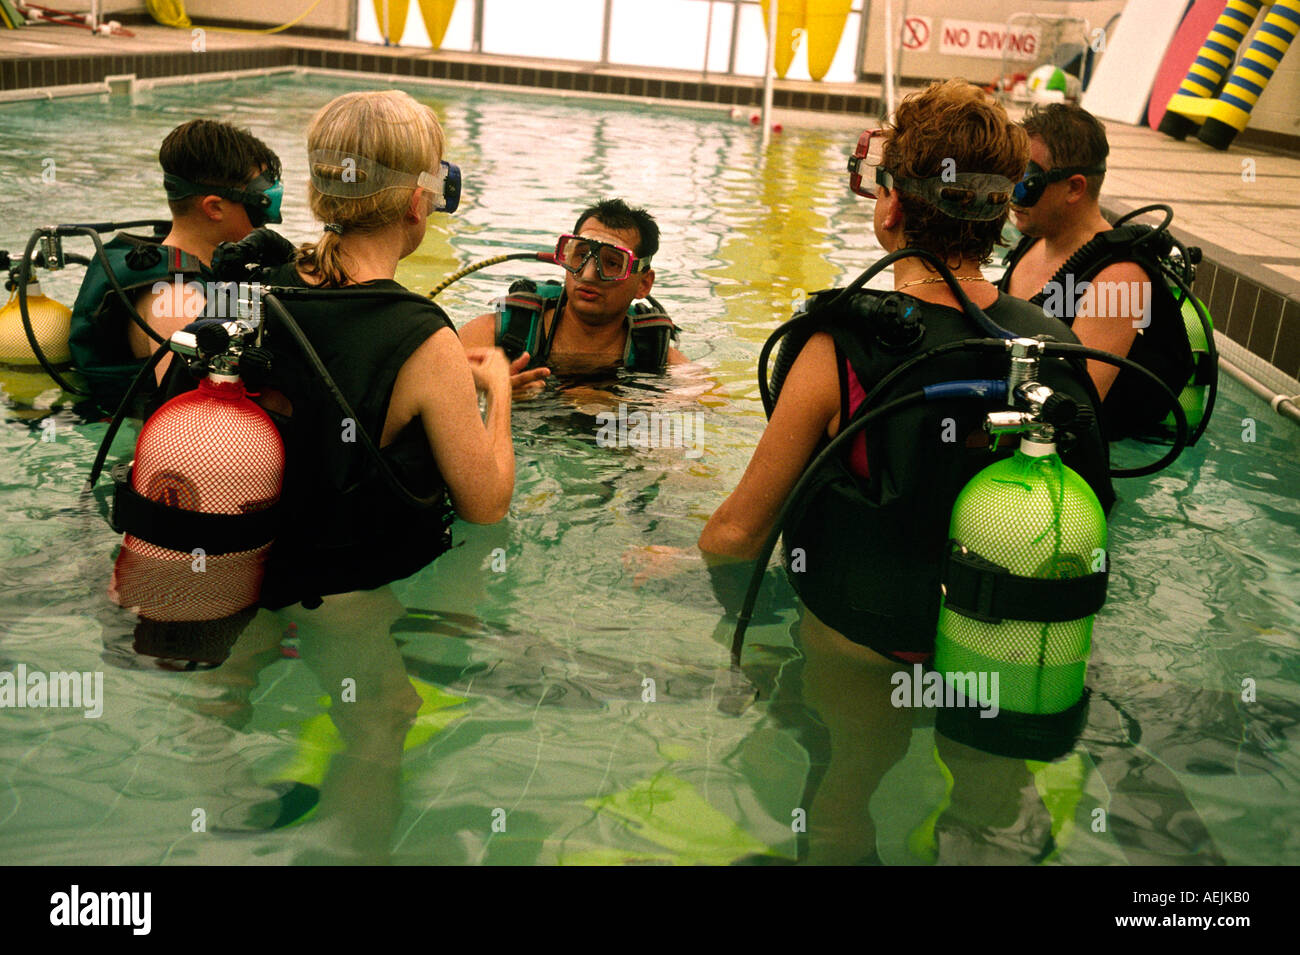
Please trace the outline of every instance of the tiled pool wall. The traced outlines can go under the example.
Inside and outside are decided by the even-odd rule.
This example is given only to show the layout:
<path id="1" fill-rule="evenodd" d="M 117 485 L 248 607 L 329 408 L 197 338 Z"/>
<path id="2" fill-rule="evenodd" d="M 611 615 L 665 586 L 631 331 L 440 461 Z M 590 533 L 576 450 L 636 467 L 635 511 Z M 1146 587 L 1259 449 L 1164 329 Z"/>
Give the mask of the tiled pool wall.
<path id="1" fill-rule="evenodd" d="M 140 80 L 289 68 L 319 69 L 404 78 L 504 85 L 600 95 L 615 95 L 747 108 L 760 106 L 761 88 L 755 80 L 726 77 L 678 78 L 594 70 L 589 66 L 547 62 L 534 66 L 513 62 L 499 63 L 411 49 L 339 50 L 309 46 L 287 45 L 226 50 L 157 52 L 123 55 L 32 56 L 0 59 L 0 91 L 17 91 L 103 83 L 108 77 L 132 74 Z M 1202 244 L 1205 255 L 1195 282 L 1195 293 L 1208 304 L 1218 331 L 1292 380 L 1300 377 L 1300 288 L 1279 288 L 1276 279 L 1230 251 Z M 817 91 L 777 87 L 774 91 L 775 107 L 875 117 L 881 108 L 878 95 L 838 90 Z"/>
<path id="2" fill-rule="evenodd" d="M 1218 332 L 1269 364 L 1291 379 L 1300 379 L 1300 296 L 1277 288 L 1250 263 L 1228 251 L 1202 244 L 1204 256 L 1193 285 L 1196 295 L 1207 305 Z"/>
<path id="3" fill-rule="evenodd" d="M 485 62 L 440 54 L 434 57 L 421 50 L 361 52 L 310 47 L 287 46 L 229 50 L 160 52 L 131 55 L 71 56 L 47 56 L 0 59 L 0 90 L 17 90 L 103 82 L 106 77 L 133 73 L 139 80 L 285 67 L 303 67 L 414 78 L 531 87 L 600 95 L 621 95 L 709 104 L 759 107 L 762 91 L 753 79 L 725 77 L 682 79 L 592 71 L 591 67 L 553 63 L 538 66 Z M 773 95 L 776 108 L 875 115 L 879 108 L 878 95 L 832 91 L 819 92 L 777 88 Z"/>

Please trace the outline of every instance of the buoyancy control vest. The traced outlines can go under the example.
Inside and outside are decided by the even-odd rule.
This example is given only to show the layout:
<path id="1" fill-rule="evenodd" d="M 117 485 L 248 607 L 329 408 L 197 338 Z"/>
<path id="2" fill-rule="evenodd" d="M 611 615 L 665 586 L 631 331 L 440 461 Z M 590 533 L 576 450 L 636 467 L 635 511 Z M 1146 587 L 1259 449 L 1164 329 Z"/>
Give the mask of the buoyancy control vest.
<path id="1" fill-rule="evenodd" d="M 812 613 L 847 637 L 888 656 L 927 654 L 933 650 L 940 602 L 940 580 L 953 504 L 960 490 L 982 468 L 1013 450 L 1009 447 L 990 453 L 982 426 L 986 413 L 1005 404 L 953 398 L 926 402 L 887 416 L 865 431 L 869 478 L 852 473 L 848 450 L 819 471 L 783 526 L 786 570 L 792 586 Z M 827 310 L 824 318 L 799 339 L 792 335 L 782 346 L 772 386 L 777 389 L 809 333 L 826 330 L 835 341 L 841 396 L 841 428 L 848 419 L 846 360 L 867 393 L 907 357 L 947 343 L 982 337 L 961 311 L 908 298 L 919 307 L 925 334 L 903 355 L 874 341 L 848 302 Z M 1005 377 L 1009 368 L 1006 354 L 957 350 L 921 363 L 892 382 L 871 404 L 875 407 L 918 388 L 949 380 Z M 1082 418 L 1070 447 L 1063 445 L 1061 458 L 1084 477 L 1107 511 L 1116 499 L 1108 472 L 1108 448 L 1093 414 Z M 1031 305 L 1003 294 L 986 312 L 991 321 L 1021 336 L 1049 335 L 1058 341 L 1077 342 L 1070 330 Z M 1053 357 L 1042 362 L 1039 381 L 1087 408 L 1098 409 L 1100 401 L 1082 362 Z"/>
<path id="2" fill-rule="evenodd" d="M 1214 370 L 1206 364 L 1210 357 L 1203 351 L 1197 353 L 1195 364 L 1183 311 L 1184 295 L 1171 291 L 1161 267 L 1160 258 L 1168 256 L 1171 244 L 1166 230 L 1145 225 L 1127 224 L 1099 233 L 1073 253 L 1029 303 L 1072 326 L 1079 298 L 1092 280 L 1104 267 L 1131 261 L 1147 273 L 1150 284 L 1150 325 L 1139 330 L 1127 357 L 1154 373 L 1176 395 L 1186 387 L 1204 385 Z M 1103 426 L 1109 440 L 1152 431 L 1168 414 L 1167 399 L 1150 384 L 1129 369 L 1121 369 L 1102 404 Z M 1007 291 L 1014 268 L 1037 239 L 1025 235 L 1009 255 L 999 289 Z"/>
<path id="3" fill-rule="evenodd" d="M 525 352 L 530 354 L 529 368 L 545 365 L 549 359 L 551 345 L 565 304 L 563 283 L 550 280 L 539 284 L 527 279 L 519 279 L 511 285 L 506 296 L 499 300 L 495 330 L 496 343 L 512 361 Z M 622 363 L 624 367 L 639 371 L 662 372 L 666 366 L 670 345 L 678 336 L 676 325 L 653 298 L 648 303 L 633 303 L 627 314 L 627 338 Z M 543 315 L 553 307 L 556 311 L 548 333 L 543 333 Z"/>
<path id="4" fill-rule="evenodd" d="M 284 439 L 286 461 L 277 535 L 269 556 L 259 604 L 273 610 L 301 601 L 310 608 L 329 594 L 372 589 L 414 574 L 450 547 L 454 513 L 418 416 L 379 452 L 405 490 L 430 502 L 420 507 L 388 485 L 362 443 L 362 430 L 377 447 L 401 365 L 432 335 L 452 323 L 438 306 L 388 279 L 340 289 L 309 289 L 291 263 L 258 274 L 264 293 L 274 294 L 302 331 L 356 418 L 347 417 L 289 330 L 270 307 L 264 310 L 261 346 L 270 356 L 270 369 L 260 382 L 250 382 Z M 194 385 L 187 372 L 175 361 L 162 390 L 169 396 Z"/>
<path id="5" fill-rule="evenodd" d="M 287 332 L 270 316 L 263 344 L 275 357 L 268 384 L 284 394 L 294 407 L 290 420 L 273 414 L 286 440 L 285 520 L 269 563 L 261 605 L 272 608 L 333 593 L 370 589 L 410 576 L 451 547 L 450 526 L 454 516 L 420 419 L 413 419 L 381 453 L 403 486 L 419 497 L 439 499 L 423 509 L 400 497 L 380 479 L 376 466 L 359 445 L 355 431 L 364 428 L 378 446 L 396 379 L 403 364 L 431 335 L 451 324 L 444 312 L 425 297 L 409 293 L 392 280 L 367 283 L 363 290 L 374 293 L 373 299 L 353 297 L 356 290 L 339 290 L 350 297 L 332 301 L 329 289 L 283 300 L 358 418 L 347 421 Z M 304 288 L 292 263 L 267 275 L 269 285 Z"/>
<path id="6" fill-rule="evenodd" d="M 84 379 L 93 397 L 102 410 L 111 413 L 116 410 L 132 381 L 147 360 L 133 356 L 126 333 L 132 318 L 124 314 L 125 305 L 114 290 L 105 270 L 105 264 L 97 255 L 88 267 L 72 310 L 68 344 L 73 364 Z M 159 283 L 185 282 L 208 273 L 199 259 L 178 249 L 160 244 L 157 238 L 120 233 L 104 245 L 104 257 L 129 299 L 135 299 Z"/>

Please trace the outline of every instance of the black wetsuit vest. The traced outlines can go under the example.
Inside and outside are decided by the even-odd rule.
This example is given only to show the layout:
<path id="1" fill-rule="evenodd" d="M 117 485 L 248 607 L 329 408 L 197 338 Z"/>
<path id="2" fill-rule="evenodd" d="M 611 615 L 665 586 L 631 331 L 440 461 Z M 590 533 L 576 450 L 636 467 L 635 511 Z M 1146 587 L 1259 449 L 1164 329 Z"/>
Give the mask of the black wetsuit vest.
<path id="1" fill-rule="evenodd" d="M 1139 331 L 1126 357 L 1154 373 L 1177 396 L 1187 384 L 1193 369 L 1193 358 L 1180 305 L 1170 290 L 1155 257 L 1135 242 L 1152 233 L 1150 226 L 1130 225 L 1100 233 L 1078 250 L 1029 302 L 1056 311 L 1047 291 L 1053 281 L 1063 290 L 1076 289 L 1074 302 L 1061 297 L 1063 315 L 1054 316 L 1072 326 L 1081 283 L 1090 282 L 1104 267 L 1123 262 L 1134 262 L 1147 273 L 1151 286 L 1150 325 Z M 1151 383 L 1129 369 L 1120 369 L 1102 405 L 1102 422 L 1108 441 L 1150 432 L 1171 413 L 1169 399 Z M 1026 235 L 1008 256 L 1006 270 L 997 287 L 1006 292 L 1015 267 L 1036 240 Z"/>
<path id="2" fill-rule="evenodd" d="M 347 421 L 287 332 L 269 315 L 263 344 L 274 356 L 267 388 L 282 392 L 294 406 L 290 419 L 272 413 L 286 443 L 286 470 L 281 502 L 284 515 L 268 564 L 260 605 L 273 609 L 335 593 L 371 589 L 404 578 L 424 567 L 450 546 L 450 524 L 454 516 L 419 418 L 414 420 L 381 452 L 403 485 L 419 497 L 440 496 L 440 504 L 420 509 L 399 497 L 381 478 L 376 466 L 355 435 L 362 426 L 378 445 L 395 382 L 402 365 L 432 334 L 452 324 L 438 306 L 418 296 L 330 299 L 328 290 L 309 298 L 286 296 L 282 299 L 357 415 L 355 424 Z M 268 286 L 304 287 L 290 263 L 263 276 Z M 386 279 L 359 287 L 379 293 L 404 291 L 398 283 Z"/>
<path id="3" fill-rule="evenodd" d="M 865 429 L 869 479 L 849 470 L 849 448 L 823 467 L 783 528 L 788 579 L 805 604 L 818 618 L 854 641 L 886 655 L 932 653 L 940 602 L 940 575 L 953 505 L 960 490 L 982 468 L 1013 451 L 1009 443 L 995 454 L 988 450 L 982 426 L 988 411 L 1006 408 L 1006 403 L 953 398 L 924 402 L 886 417 Z M 845 357 L 851 354 L 855 373 L 866 392 L 906 359 L 944 343 L 986 336 L 955 308 L 921 303 L 925 337 L 905 355 L 886 352 L 847 314 L 832 316 L 820 327 L 834 336 L 841 397 L 841 429 L 850 418 Z M 1010 360 L 1005 353 L 957 351 L 919 363 L 871 401 L 872 408 L 931 384 L 954 380 L 1007 378 Z M 1109 476 L 1108 448 L 1094 417 L 1073 441 L 1060 443 L 1062 459 L 1084 477 L 1107 512 L 1116 500 Z M 1045 333 L 1062 342 L 1078 341 L 1068 328 L 1033 306 L 1004 294 L 985 313 L 998 325 L 1026 338 Z M 1094 410 L 1100 403 L 1082 362 L 1050 357 L 1041 363 L 1039 381 Z M 1016 533 L 1009 519 L 1006 533 Z"/>

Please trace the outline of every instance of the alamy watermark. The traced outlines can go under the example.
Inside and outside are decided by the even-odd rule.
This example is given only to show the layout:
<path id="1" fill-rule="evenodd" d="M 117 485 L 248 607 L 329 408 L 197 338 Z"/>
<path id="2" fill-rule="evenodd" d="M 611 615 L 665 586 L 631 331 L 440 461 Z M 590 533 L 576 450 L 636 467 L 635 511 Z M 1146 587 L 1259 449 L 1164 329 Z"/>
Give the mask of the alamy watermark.
<path id="1" fill-rule="evenodd" d="M 638 448 L 682 448 L 686 458 L 697 458 L 702 455 L 705 429 L 703 412 L 634 411 L 629 414 L 625 403 L 620 402 L 617 413 L 610 411 L 599 412 L 596 416 L 599 427 L 596 434 L 597 447 Z"/>
<path id="2" fill-rule="evenodd" d="M 51 897 L 50 924 L 54 926 L 130 926 L 134 935 L 148 935 L 151 930 L 151 891 L 96 892 L 83 891 L 74 883 L 68 892 L 56 892 Z"/>
<path id="3" fill-rule="evenodd" d="M 163 317 L 172 314 L 189 319 L 206 318 L 223 319 L 255 319 L 260 317 L 263 288 L 259 282 L 211 281 L 201 282 L 197 280 L 182 281 L 181 274 L 175 274 L 172 281 L 157 281 L 150 290 L 155 297 L 152 307 L 154 317 Z"/>
<path id="4" fill-rule="evenodd" d="M 1152 284 L 1148 281 L 1120 282 L 1107 281 L 1094 283 L 1086 281 L 1076 283 L 1073 273 L 1067 273 L 1064 283 L 1051 280 L 1043 288 L 1043 312 L 1050 317 L 1065 320 L 1083 317 L 1116 317 L 1124 315 L 1136 316 L 1131 323 L 1134 328 L 1143 329 L 1150 325 L 1152 308 Z"/>
<path id="5" fill-rule="evenodd" d="M 19 664 L 16 671 L 0 671 L 0 708 L 83 708 L 85 718 L 99 718 L 103 711 L 103 672 L 29 671 L 25 664 Z"/>
<path id="6" fill-rule="evenodd" d="M 891 704 L 897 708 L 951 708 L 964 707 L 981 709 L 980 718 L 995 718 L 1000 711 L 999 698 L 1000 675 L 997 671 L 961 672 L 942 673 L 932 670 L 927 673 L 921 664 L 914 664 L 911 673 L 904 670 L 896 671 L 889 680 L 895 687 L 890 696 Z"/>

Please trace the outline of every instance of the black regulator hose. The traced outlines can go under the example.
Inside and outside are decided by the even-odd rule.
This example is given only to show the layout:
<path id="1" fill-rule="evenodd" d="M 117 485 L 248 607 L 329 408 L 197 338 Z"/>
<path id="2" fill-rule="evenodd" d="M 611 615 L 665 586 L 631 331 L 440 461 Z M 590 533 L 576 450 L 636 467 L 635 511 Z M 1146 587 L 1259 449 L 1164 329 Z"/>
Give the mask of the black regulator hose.
<path id="1" fill-rule="evenodd" d="M 1113 224 L 1113 228 L 1119 228 L 1130 220 L 1142 215 L 1155 211 L 1163 213 L 1164 219 L 1159 225 L 1153 227 L 1153 234 L 1166 231 L 1172 222 L 1173 214 L 1171 206 L 1163 203 L 1154 203 L 1133 210 L 1118 218 Z"/>
<path id="2" fill-rule="evenodd" d="M 28 286 L 32 272 L 31 255 L 39 238 L 43 235 L 47 234 L 47 230 L 39 229 L 32 233 L 25 248 L 19 265 L 17 290 L 21 323 L 30 348 L 44 372 L 64 391 L 79 397 L 88 397 L 90 393 L 70 384 L 54 367 L 45 355 L 38 342 L 30 317 L 28 302 Z"/>
<path id="3" fill-rule="evenodd" d="M 133 380 L 114 415 L 98 450 L 89 478 L 83 488 L 82 494 L 90 493 L 101 474 L 113 441 L 129 411 L 137 394 L 140 390 L 143 382 L 152 376 L 157 366 L 169 351 L 169 343 L 164 343 L 157 348 Z"/>
<path id="4" fill-rule="evenodd" d="M 473 263 L 446 277 L 428 293 L 428 298 L 433 299 L 447 287 L 456 281 L 483 268 L 506 261 L 519 260 L 531 260 L 555 263 L 554 252 L 521 252 L 498 255 Z"/>
<path id="5" fill-rule="evenodd" d="M 1134 370 L 1149 381 L 1154 383 L 1167 398 L 1175 420 L 1175 435 L 1173 444 L 1165 455 L 1153 463 L 1135 468 L 1120 469 L 1112 468 L 1109 473 L 1111 477 L 1126 478 L 1139 477 L 1158 472 L 1173 463 L 1188 444 L 1188 426 L 1185 414 L 1176 394 L 1154 373 L 1137 363 L 1104 351 L 1073 343 L 1046 342 L 1046 354 L 1072 354 L 1103 362 L 1124 369 Z"/>

